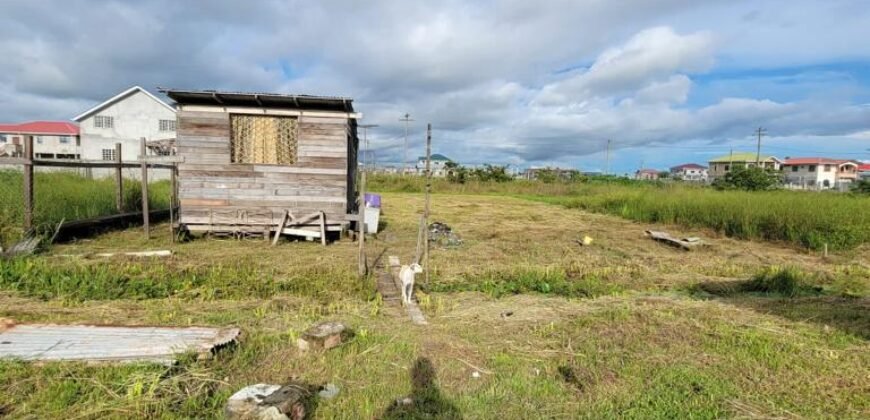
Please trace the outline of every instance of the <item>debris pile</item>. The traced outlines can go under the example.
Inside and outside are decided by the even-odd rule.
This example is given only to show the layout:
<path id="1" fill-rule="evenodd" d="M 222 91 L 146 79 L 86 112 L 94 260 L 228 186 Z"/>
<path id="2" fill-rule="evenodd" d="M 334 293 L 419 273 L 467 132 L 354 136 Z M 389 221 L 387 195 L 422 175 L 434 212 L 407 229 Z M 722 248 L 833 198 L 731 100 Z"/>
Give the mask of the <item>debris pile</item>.
<path id="1" fill-rule="evenodd" d="M 462 239 L 452 231 L 451 227 L 444 223 L 436 221 L 429 225 L 429 241 L 445 247 L 456 247 L 462 245 Z"/>

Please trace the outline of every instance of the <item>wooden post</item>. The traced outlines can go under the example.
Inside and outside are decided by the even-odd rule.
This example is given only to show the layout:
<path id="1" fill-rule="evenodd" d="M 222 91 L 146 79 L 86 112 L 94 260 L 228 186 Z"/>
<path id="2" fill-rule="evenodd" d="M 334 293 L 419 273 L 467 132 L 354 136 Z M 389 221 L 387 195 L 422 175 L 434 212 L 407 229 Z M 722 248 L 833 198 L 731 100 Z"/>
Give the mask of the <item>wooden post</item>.
<path id="1" fill-rule="evenodd" d="M 24 226 L 25 233 L 33 228 L 34 195 L 33 174 L 34 176 L 33 155 L 33 135 L 28 135 L 24 137 L 25 142 L 24 147 L 24 159 L 23 188 L 24 210 Z"/>
<path id="2" fill-rule="evenodd" d="M 321 211 L 319 216 L 319 220 L 321 237 L 321 243 L 324 247 L 325 246 L 327 245 L 327 241 L 326 234 L 327 236 L 326 223 L 326 217 L 325 212 Z"/>
<path id="3" fill-rule="evenodd" d="M 123 190 L 122 159 L 122 143 L 116 143 L 115 146 L 114 158 L 116 165 L 115 171 L 116 193 L 116 209 L 118 213 L 124 213 Z"/>
<path id="4" fill-rule="evenodd" d="M 176 241 L 175 226 L 175 208 L 177 201 L 177 181 L 176 176 L 177 168 L 177 164 L 174 164 L 170 169 L 170 205 L 169 209 L 170 217 L 170 231 L 172 243 Z M 265 239 L 268 241 L 268 234 L 264 234 Z"/>
<path id="5" fill-rule="evenodd" d="M 358 273 L 360 277 L 364 277 L 367 273 L 367 263 L 364 249 L 365 237 L 365 198 L 364 194 L 365 189 L 366 175 L 365 171 L 363 170 L 360 177 L 358 217 L 359 217 L 358 226 L 358 241 L 359 245 L 358 266 Z"/>
<path id="6" fill-rule="evenodd" d="M 149 205 L 148 200 L 148 170 L 146 160 L 147 147 L 146 146 L 146 140 L 143 136 L 140 141 L 140 151 L 141 173 L 141 184 L 142 206 L 143 222 L 146 239 L 150 239 Z"/>
<path id="7" fill-rule="evenodd" d="M 429 227 L 430 204 L 431 180 L 432 176 L 431 171 L 431 142 L 432 138 L 431 133 L 432 128 L 430 122 L 427 126 L 426 161 L 426 167 L 425 165 L 426 175 L 425 206 L 424 209 L 424 256 L 425 266 L 424 284 L 429 285 L 429 274 L 430 270 L 429 263 Z"/>

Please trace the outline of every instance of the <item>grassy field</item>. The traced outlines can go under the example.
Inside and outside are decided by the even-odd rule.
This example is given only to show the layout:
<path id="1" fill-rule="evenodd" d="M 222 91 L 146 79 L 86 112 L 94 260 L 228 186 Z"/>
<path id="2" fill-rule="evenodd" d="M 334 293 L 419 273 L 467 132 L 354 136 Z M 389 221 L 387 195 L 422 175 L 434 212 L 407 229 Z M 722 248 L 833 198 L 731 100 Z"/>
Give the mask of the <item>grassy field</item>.
<path id="1" fill-rule="evenodd" d="M 110 178 L 92 179 L 70 172 L 37 172 L 35 176 L 34 191 L 34 216 L 36 225 L 41 229 L 46 229 L 64 219 L 69 221 L 117 213 L 115 206 L 115 187 L 114 180 Z M 0 244 L 20 238 L 22 233 L 23 213 L 22 176 L 21 171 L 0 170 L 0 197 L 4 197 L 0 204 Z M 152 209 L 169 208 L 169 181 L 150 182 L 149 191 L 149 202 Z M 125 211 L 141 211 L 141 187 L 138 181 L 127 179 L 124 184 L 124 195 Z"/>
<path id="2" fill-rule="evenodd" d="M 707 228 L 728 236 L 743 239 L 758 239 L 790 242 L 807 248 L 819 250 L 827 244 L 830 249 L 850 249 L 870 242 L 870 197 L 845 194 L 787 191 L 746 192 L 742 191 L 720 191 L 679 183 L 654 183 L 620 180 L 544 184 L 539 182 L 519 181 L 504 183 L 470 182 L 466 184 L 455 184 L 436 179 L 433 191 L 466 194 L 491 194 L 516 196 L 595 212 L 615 215 L 635 221 L 676 224 L 691 228 Z M 375 176 L 370 183 L 371 189 L 378 191 L 419 192 L 424 189 L 424 179 L 417 177 Z"/>
<path id="3" fill-rule="evenodd" d="M 171 244 L 167 225 L 157 226 L 154 239 L 145 240 L 137 230 L 113 232 L 92 240 L 54 247 L 48 255 L 0 263 L 0 316 L 28 322 L 239 326 L 244 332 L 239 344 L 209 360 L 185 359 L 172 368 L 147 365 L 100 366 L 60 363 L 0 362 L 0 412 L 12 418 L 207 418 L 219 416 L 228 396 L 246 384 L 286 382 L 290 377 L 311 384 L 335 383 L 341 389 L 337 399 L 317 401 L 313 418 L 411 418 L 428 413 L 398 412 L 390 408 L 394 400 L 411 394 L 442 418 L 455 414 L 464 418 L 710 418 L 733 417 L 796 418 L 865 418 L 870 416 L 870 249 L 863 246 L 827 257 L 783 244 L 738 240 L 718 235 L 708 228 L 640 222 L 529 200 L 491 195 L 439 194 L 433 198 L 433 219 L 448 222 L 465 241 L 458 249 L 433 248 L 431 260 L 432 277 L 419 296 L 430 326 L 416 328 L 399 309 L 384 305 L 376 296 L 372 279 L 356 279 L 356 243 L 338 242 L 325 249 L 314 243 L 294 242 L 272 247 L 263 242 L 207 239 Z M 412 256 L 422 198 L 419 194 L 384 193 L 384 231 L 368 243 L 369 255 L 397 255 L 405 262 Z M 346 321 L 356 332 L 352 341 L 326 353 L 299 353 L 292 343 L 313 322 L 334 319 Z M 711 246 L 689 254 L 643 238 L 642 231 L 651 228 L 704 237 Z M 168 259 L 90 258 L 96 252 L 171 248 L 176 253 Z M 422 392 L 411 387 L 414 366 L 434 366 L 433 387 Z M 574 241 L 586 233 L 595 239 L 591 246 L 581 247 Z"/>

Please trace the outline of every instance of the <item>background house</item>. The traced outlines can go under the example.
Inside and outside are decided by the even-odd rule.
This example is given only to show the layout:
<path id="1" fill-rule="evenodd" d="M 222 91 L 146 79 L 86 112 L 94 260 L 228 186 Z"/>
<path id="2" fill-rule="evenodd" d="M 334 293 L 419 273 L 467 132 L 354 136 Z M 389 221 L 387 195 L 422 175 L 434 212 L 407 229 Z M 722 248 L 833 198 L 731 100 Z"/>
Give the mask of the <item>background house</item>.
<path id="1" fill-rule="evenodd" d="M 436 154 L 431 154 L 430 161 L 430 167 L 433 177 L 443 177 L 447 175 L 446 164 L 452 160 L 442 154 Z M 426 163 L 426 156 L 422 156 L 418 158 L 416 166 L 416 173 L 419 175 L 425 175 Z"/>
<path id="2" fill-rule="evenodd" d="M 559 179 L 568 180 L 572 178 L 578 171 L 574 169 L 543 167 L 545 168 L 533 168 L 535 167 L 527 169 L 520 174 L 519 174 L 518 178 L 528 180 L 538 180 L 543 172 L 544 173 L 552 174 Z"/>
<path id="3" fill-rule="evenodd" d="M 0 156 L 21 156 L 23 152 L 24 135 L 33 135 L 34 157 L 41 159 L 81 159 L 81 144 L 79 134 L 79 127 L 75 124 L 63 121 L 35 121 L 18 124 L 0 124 Z"/>
<path id="4" fill-rule="evenodd" d="M 708 172 L 707 167 L 693 163 L 689 163 L 672 167 L 669 169 L 673 178 L 679 178 L 686 181 L 699 182 L 705 182 L 708 178 Z"/>
<path id="5" fill-rule="evenodd" d="M 115 143 L 122 143 L 122 159 L 126 161 L 135 161 L 140 154 L 140 139 L 144 138 L 154 145 L 164 145 L 169 141 L 174 141 L 176 134 L 176 110 L 140 86 L 134 86 L 112 97 L 77 116 L 73 120 L 79 123 L 81 142 L 81 158 L 89 160 L 115 160 Z M 158 174 L 163 171 L 154 171 Z"/>
<path id="6" fill-rule="evenodd" d="M 787 158 L 782 165 L 784 180 L 787 187 L 802 189 L 845 189 L 858 178 L 858 163 L 850 160 L 844 160 L 816 157 L 806 157 L 804 158 Z"/>
<path id="7" fill-rule="evenodd" d="M 858 165 L 857 170 L 859 179 L 870 179 L 870 163 L 863 163 Z"/>
<path id="8" fill-rule="evenodd" d="M 640 169 L 636 171 L 634 177 L 638 180 L 657 180 L 659 177 L 659 171 L 654 169 L 643 168 L 645 169 Z"/>
<path id="9" fill-rule="evenodd" d="M 724 176 L 733 168 L 738 167 L 755 167 L 758 160 L 761 167 L 775 171 L 779 171 L 781 167 L 782 161 L 776 157 L 767 155 L 758 156 L 757 153 L 749 152 L 736 152 L 709 160 L 708 176 L 709 180 L 712 181 Z"/>

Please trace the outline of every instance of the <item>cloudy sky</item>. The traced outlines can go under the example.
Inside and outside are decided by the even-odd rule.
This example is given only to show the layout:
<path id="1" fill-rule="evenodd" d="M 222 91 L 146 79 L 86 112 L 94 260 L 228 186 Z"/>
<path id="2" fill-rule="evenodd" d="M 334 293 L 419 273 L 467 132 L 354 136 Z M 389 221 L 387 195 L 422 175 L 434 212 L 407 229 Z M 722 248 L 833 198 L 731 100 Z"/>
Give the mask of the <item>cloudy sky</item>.
<path id="1" fill-rule="evenodd" d="M 415 121 L 410 124 L 411 157 L 422 152 L 426 122 L 434 126 L 434 149 L 468 165 L 489 162 L 521 167 L 549 165 L 604 170 L 604 147 L 609 138 L 613 145 L 611 171 L 622 173 L 644 166 L 663 168 L 754 147 L 753 129 L 765 126 L 764 151 L 781 157 L 826 155 L 870 160 L 870 7 L 867 0 L 780 1 L 694 0 L 603 0 L 351 1 L 246 1 L 222 0 L 200 1 L 0 0 L 0 58 L 0 123 L 37 119 L 68 119 L 128 86 L 191 88 L 351 96 L 367 124 L 379 124 L 368 136 L 378 162 L 398 162 L 402 157 L 403 125 L 397 120 L 407 111 Z"/>

